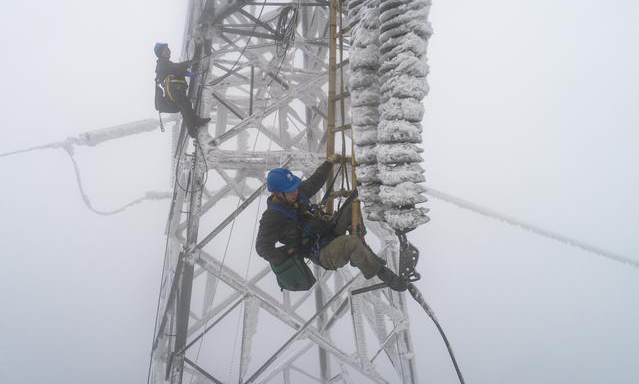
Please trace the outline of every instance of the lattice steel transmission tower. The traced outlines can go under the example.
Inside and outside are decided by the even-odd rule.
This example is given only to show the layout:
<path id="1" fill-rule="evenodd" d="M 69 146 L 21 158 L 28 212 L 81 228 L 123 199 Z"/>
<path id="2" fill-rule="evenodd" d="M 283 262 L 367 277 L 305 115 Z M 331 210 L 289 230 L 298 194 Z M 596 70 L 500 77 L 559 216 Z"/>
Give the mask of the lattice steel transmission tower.
<path id="1" fill-rule="evenodd" d="M 318 281 L 310 291 L 302 293 L 280 292 L 268 263 L 253 254 L 254 222 L 264 208 L 266 171 L 280 165 L 309 175 L 328 153 L 344 151 L 350 158 L 352 146 L 349 116 L 348 64 L 349 30 L 347 15 L 341 1 L 305 0 L 294 2 L 235 0 L 190 0 L 186 25 L 183 58 L 198 59 L 189 93 L 201 116 L 211 116 L 211 125 L 200 130 L 198 140 L 192 142 L 178 124 L 173 127 L 175 188 L 167 225 L 167 244 L 149 374 L 151 383 L 358 383 L 417 382 L 405 295 L 385 289 L 352 296 L 351 290 L 370 285 L 355 269 L 347 267 L 335 272 L 314 267 Z M 393 230 L 382 222 L 367 222 L 369 239 L 380 255 L 396 270 L 399 245 Z M 346 165 L 338 179 L 344 186 L 332 194 L 336 208 L 354 181 L 352 169 Z M 250 225 L 241 224 L 246 216 Z"/>

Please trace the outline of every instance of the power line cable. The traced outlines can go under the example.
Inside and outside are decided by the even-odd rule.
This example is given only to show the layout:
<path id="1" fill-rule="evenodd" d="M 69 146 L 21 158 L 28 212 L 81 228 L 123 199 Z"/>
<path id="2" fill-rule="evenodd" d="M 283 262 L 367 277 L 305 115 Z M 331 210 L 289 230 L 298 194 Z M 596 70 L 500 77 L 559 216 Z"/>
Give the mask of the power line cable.
<path id="1" fill-rule="evenodd" d="M 488 208 L 431 188 L 427 187 L 426 194 L 464 209 L 472 211 L 476 213 L 505 223 L 533 233 L 537 235 L 557 241 L 563 244 L 579 248 L 587 252 L 606 258 L 637 268 L 639 268 L 639 261 L 603 249 L 586 243 L 540 227 L 504 214 L 492 209 Z"/>

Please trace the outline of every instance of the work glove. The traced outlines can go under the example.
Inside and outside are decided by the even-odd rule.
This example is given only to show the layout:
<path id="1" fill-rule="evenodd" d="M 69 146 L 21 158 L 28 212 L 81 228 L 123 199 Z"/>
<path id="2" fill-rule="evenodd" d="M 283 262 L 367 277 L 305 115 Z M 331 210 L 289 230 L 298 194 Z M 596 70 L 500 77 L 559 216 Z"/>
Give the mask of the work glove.
<path id="1" fill-rule="evenodd" d="M 327 161 L 328 161 L 333 164 L 337 163 L 343 158 L 338 154 L 331 154 L 331 155 L 327 157 Z"/>

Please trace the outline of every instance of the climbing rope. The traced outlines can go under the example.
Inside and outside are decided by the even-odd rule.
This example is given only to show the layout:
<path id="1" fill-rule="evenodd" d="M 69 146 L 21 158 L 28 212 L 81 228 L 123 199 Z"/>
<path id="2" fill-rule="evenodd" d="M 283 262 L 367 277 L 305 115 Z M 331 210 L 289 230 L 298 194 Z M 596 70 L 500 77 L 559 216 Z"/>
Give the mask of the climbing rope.
<path id="1" fill-rule="evenodd" d="M 451 346 L 447 338 L 434 313 L 430 307 L 426 302 L 423 297 L 420 291 L 416 288 L 414 284 L 410 283 L 408 285 L 408 290 L 413 298 L 418 302 L 436 326 L 447 348 L 449 354 L 452 361 L 457 374 L 459 380 L 461 384 L 465 384 L 462 374 L 455 357 Z"/>

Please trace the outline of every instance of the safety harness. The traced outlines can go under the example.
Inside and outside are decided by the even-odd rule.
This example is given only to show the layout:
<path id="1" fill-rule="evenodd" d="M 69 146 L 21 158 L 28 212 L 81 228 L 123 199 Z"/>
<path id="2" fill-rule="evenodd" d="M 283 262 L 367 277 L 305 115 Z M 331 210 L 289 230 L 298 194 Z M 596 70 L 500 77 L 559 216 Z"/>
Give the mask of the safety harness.
<path id="1" fill-rule="evenodd" d="M 299 215 L 294 211 L 284 206 L 273 203 L 267 203 L 268 208 L 283 213 L 291 219 L 295 221 L 309 240 L 305 242 L 302 238 L 302 244 L 306 245 L 310 245 L 308 257 L 319 264 L 319 259 L 320 249 L 336 238 L 336 235 L 329 233 L 325 233 L 326 231 L 319 232 L 306 223 L 303 223 Z"/>

